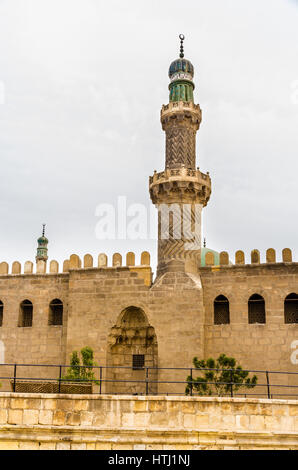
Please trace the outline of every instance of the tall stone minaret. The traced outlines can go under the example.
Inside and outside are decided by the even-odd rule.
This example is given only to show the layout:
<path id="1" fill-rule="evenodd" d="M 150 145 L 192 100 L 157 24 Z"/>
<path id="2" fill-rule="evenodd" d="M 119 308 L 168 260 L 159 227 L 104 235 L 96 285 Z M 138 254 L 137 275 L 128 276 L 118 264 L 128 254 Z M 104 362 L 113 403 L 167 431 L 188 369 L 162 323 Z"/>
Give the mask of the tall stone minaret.
<path id="1" fill-rule="evenodd" d="M 166 135 L 166 145 L 165 170 L 150 177 L 149 189 L 152 202 L 158 208 L 158 260 L 157 277 L 169 271 L 182 271 L 190 273 L 197 273 L 200 262 L 201 240 L 201 216 L 202 208 L 206 206 L 209 200 L 211 192 L 211 181 L 209 174 L 205 174 L 196 169 L 196 134 L 200 126 L 202 115 L 199 105 L 194 104 L 193 91 L 195 87 L 193 82 L 194 68 L 190 61 L 185 59 L 183 47 L 184 36 L 180 34 L 180 57 L 171 64 L 169 70 L 170 86 L 169 104 L 162 106 L 161 115 L 161 123 Z"/>
<path id="2" fill-rule="evenodd" d="M 36 259 L 36 263 L 38 263 L 38 261 L 43 261 L 46 263 L 48 259 L 48 248 L 47 248 L 49 240 L 45 237 L 45 224 L 43 224 L 42 235 L 42 236 L 38 238 L 38 245 Z"/>

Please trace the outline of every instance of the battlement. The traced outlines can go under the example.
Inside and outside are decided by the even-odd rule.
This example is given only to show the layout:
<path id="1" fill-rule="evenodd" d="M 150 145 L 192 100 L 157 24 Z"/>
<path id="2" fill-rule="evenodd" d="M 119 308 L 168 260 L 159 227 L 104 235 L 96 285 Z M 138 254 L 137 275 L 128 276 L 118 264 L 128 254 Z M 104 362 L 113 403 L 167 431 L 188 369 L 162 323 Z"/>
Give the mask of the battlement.
<path id="1" fill-rule="evenodd" d="M 123 266 L 122 257 L 121 253 L 114 253 L 112 257 L 112 265 L 108 266 L 108 256 L 103 253 L 99 254 L 97 260 L 97 266 L 94 265 L 94 260 L 92 255 L 88 254 L 84 255 L 83 262 L 78 255 L 72 254 L 69 259 L 65 260 L 62 266 L 62 270 L 59 270 L 59 263 L 55 260 L 51 260 L 49 264 L 42 260 L 38 260 L 36 264 L 36 268 L 34 271 L 34 263 L 30 261 L 25 261 L 23 269 L 21 263 L 17 261 L 13 262 L 10 268 L 7 262 L 0 262 L 0 276 L 13 275 L 28 275 L 37 274 L 35 275 L 52 274 L 67 273 L 72 270 L 85 269 L 107 268 L 111 269 L 112 268 L 126 267 L 133 272 L 137 272 L 140 277 L 143 278 L 146 285 L 151 285 L 152 281 L 152 272 L 150 264 L 150 254 L 146 251 L 141 253 L 140 265 L 136 265 L 135 260 L 135 253 L 129 251 L 126 255 L 126 262 Z"/>
<path id="2" fill-rule="evenodd" d="M 240 250 L 236 251 L 235 256 L 235 261 L 234 265 L 244 265 L 249 264 L 254 265 L 265 264 L 261 262 L 261 255 L 259 250 L 255 249 L 251 251 L 250 259 L 250 263 L 246 263 L 245 255 L 244 251 Z M 229 258 L 229 254 L 224 251 L 219 254 L 219 264 L 216 264 L 215 259 L 214 253 L 210 251 L 205 254 L 205 266 L 208 267 L 225 266 L 229 266 L 233 265 Z M 272 247 L 266 250 L 266 264 L 276 264 L 276 251 Z M 290 248 L 286 248 L 282 250 L 282 263 L 292 263 L 292 252 Z"/>

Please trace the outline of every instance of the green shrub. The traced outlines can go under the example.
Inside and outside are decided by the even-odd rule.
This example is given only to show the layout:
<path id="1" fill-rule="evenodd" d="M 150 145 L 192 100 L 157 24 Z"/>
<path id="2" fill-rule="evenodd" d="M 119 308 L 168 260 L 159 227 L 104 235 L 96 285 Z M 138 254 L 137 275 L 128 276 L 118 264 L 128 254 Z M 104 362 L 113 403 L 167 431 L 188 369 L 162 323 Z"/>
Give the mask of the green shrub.
<path id="1" fill-rule="evenodd" d="M 99 382 L 95 380 L 95 373 L 93 368 L 97 366 L 97 365 L 94 361 L 93 349 L 87 346 L 80 350 L 82 361 L 82 365 L 77 351 L 73 351 L 70 362 L 70 367 L 67 371 L 66 375 L 62 377 L 62 381 L 75 382 L 83 382 L 99 384 Z"/>
<path id="2" fill-rule="evenodd" d="M 197 392 L 198 395 L 205 396 L 220 396 L 231 395 L 239 390 L 241 387 L 249 389 L 254 388 L 256 385 L 258 380 L 256 374 L 249 378 L 249 372 L 243 370 L 233 357 L 228 357 L 224 354 L 221 354 L 216 360 L 212 358 L 206 360 L 198 360 L 197 356 L 193 359 L 193 363 L 197 371 L 201 370 L 201 376 L 194 378 L 190 376 L 187 377 L 187 386 L 185 392 L 186 395 L 190 395 L 192 390 Z M 213 370 L 203 370 L 205 369 L 215 369 Z"/>

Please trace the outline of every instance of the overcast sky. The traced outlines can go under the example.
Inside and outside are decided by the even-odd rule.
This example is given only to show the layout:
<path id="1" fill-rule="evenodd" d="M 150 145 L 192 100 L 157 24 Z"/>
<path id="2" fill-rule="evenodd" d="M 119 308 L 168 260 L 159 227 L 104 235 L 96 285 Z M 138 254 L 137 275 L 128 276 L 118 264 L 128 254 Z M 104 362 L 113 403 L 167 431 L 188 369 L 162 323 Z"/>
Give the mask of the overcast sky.
<path id="1" fill-rule="evenodd" d="M 160 106 L 168 102 L 168 68 L 171 61 L 177 58 L 179 49 L 178 34 L 185 33 L 185 54 L 195 66 L 195 101 L 201 104 L 203 119 L 197 142 L 197 165 L 212 176 L 213 191 L 209 204 L 204 211 L 204 231 L 208 247 L 218 250 L 226 250 L 234 257 L 235 250 L 265 249 L 291 247 L 298 256 L 297 178 L 298 134 L 298 2 L 287 0 L 178 0 L 0 0 L 0 90 L 3 96 L 0 106 L 0 156 L 1 160 L 0 207 L 0 258 L 7 262 L 33 260 L 42 223 L 46 221 L 50 259 L 64 260 L 74 253 L 81 255 L 120 252 L 149 250 L 155 263 L 157 243 L 153 240 L 128 240 L 100 241 L 95 238 L 95 207 L 101 203 L 117 203 L 117 196 L 127 196 L 129 203 L 142 203 L 149 207 L 148 178 L 154 171 L 164 169 L 164 137 L 159 120 Z"/>

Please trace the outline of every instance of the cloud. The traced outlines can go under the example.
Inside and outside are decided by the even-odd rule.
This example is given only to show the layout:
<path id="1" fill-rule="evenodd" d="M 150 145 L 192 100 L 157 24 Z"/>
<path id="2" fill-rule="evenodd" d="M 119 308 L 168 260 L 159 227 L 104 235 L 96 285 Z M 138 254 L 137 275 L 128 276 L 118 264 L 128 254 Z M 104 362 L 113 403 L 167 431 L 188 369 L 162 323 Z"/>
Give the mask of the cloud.
<path id="1" fill-rule="evenodd" d="M 204 211 L 204 233 L 213 248 L 232 252 L 238 249 L 267 248 L 271 245 L 279 250 L 287 245 L 297 250 L 297 196 L 296 183 L 298 138 L 297 134 L 298 106 L 291 101 L 292 83 L 298 79 L 297 55 L 298 51 L 297 10 L 294 3 L 277 0 L 252 1 L 192 0 L 182 12 L 180 0 L 146 1 L 44 0 L 1 0 L 0 5 L 0 81 L 5 88 L 5 101 L 0 106 L 0 147 L 1 169 L 0 201 L 1 233 L 0 242 L 1 258 L 9 261 L 33 259 L 41 224 L 46 220 L 49 240 L 50 257 L 62 260 L 73 252 L 86 253 L 140 251 L 149 249 L 156 258 L 156 243 L 152 241 L 99 242 L 95 237 L 95 207 L 102 202 L 114 202 L 119 195 L 127 195 L 131 202 L 141 202 L 149 207 L 148 176 L 164 167 L 164 136 L 159 123 L 160 106 L 168 100 L 168 65 L 177 56 L 179 45 L 177 36 L 181 31 L 186 35 L 185 50 L 195 67 L 196 99 L 203 108 L 203 122 L 198 135 L 198 164 L 202 170 L 209 170 L 213 181 L 213 192 L 209 205 Z"/>

